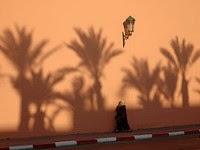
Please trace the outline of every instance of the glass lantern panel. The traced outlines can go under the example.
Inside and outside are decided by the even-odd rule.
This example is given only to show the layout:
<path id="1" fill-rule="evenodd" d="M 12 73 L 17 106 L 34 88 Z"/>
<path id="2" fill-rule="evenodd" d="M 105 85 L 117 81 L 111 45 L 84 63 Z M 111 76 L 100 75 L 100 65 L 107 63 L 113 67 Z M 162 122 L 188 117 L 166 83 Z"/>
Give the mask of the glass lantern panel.
<path id="1" fill-rule="evenodd" d="M 130 33 L 128 29 L 128 27 L 126 27 L 125 30 L 125 35 L 129 35 Z"/>
<path id="2" fill-rule="evenodd" d="M 133 32 L 133 24 L 128 24 L 127 27 L 129 32 Z"/>

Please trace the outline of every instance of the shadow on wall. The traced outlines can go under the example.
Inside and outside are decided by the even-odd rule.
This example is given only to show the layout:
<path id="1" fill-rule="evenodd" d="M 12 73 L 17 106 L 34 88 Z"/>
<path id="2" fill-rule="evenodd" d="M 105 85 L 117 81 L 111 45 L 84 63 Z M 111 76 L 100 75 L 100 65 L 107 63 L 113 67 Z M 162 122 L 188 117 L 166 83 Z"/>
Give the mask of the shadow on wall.
<path id="1" fill-rule="evenodd" d="M 136 89 L 139 93 L 138 99 L 144 108 L 161 107 L 160 101 L 162 96 L 169 101 L 172 107 L 174 106 L 175 92 L 180 92 L 182 96 L 182 107 L 186 108 L 189 107 L 189 91 L 188 93 L 189 80 L 187 76 L 188 73 L 193 64 L 200 58 L 200 50 L 194 51 L 194 46 L 189 43 L 187 45 L 184 39 L 181 44 L 177 37 L 171 41 L 171 46 L 174 54 L 168 50 L 164 48 L 160 49 L 161 53 L 168 61 L 167 65 L 161 67 L 161 62 L 158 62 L 156 66 L 150 72 L 148 61 L 144 59 L 138 59 L 134 57 L 132 58 L 131 69 L 123 68 L 124 76 L 122 82 L 122 91 L 128 88 L 132 88 Z M 178 84 L 177 80 L 181 80 L 181 91 L 177 91 Z M 197 80 L 198 82 L 198 77 Z"/>
<path id="2" fill-rule="evenodd" d="M 98 132 L 113 131 L 114 127 L 114 122 L 115 110 L 105 110 L 104 104 L 106 100 L 101 90 L 103 85 L 101 81 L 104 72 L 104 68 L 108 65 L 111 60 L 123 52 L 119 49 L 113 49 L 114 43 L 107 44 L 107 39 L 102 37 L 102 30 L 95 32 L 94 28 L 89 28 L 87 33 L 79 28 L 74 29 L 80 40 L 73 39 L 70 43 L 64 43 L 67 48 L 75 53 L 81 59 L 76 68 L 69 67 L 65 67 L 58 69 L 44 76 L 42 64 L 45 60 L 61 47 L 57 46 L 43 55 L 42 51 L 47 44 L 47 40 L 43 40 L 34 47 L 32 47 L 32 33 L 27 31 L 25 27 L 20 28 L 16 25 L 16 30 L 18 37 L 14 37 L 14 33 L 10 29 L 6 29 L 0 37 L 1 42 L 0 46 L 0 50 L 11 63 L 17 72 L 17 76 L 11 74 L 8 76 L 14 88 L 18 93 L 20 97 L 20 122 L 18 131 L 10 135 L 2 134 L 4 136 L 31 136 L 26 133 L 34 133 L 38 135 L 44 135 L 44 133 L 51 135 L 56 134 L 54 123 L 60 112 L 69 109 L 54 102 L 58 98 L 70 105 L 70 108 L 73 112 L 73 129 L 65 132 L 71 133 Z M 124 73 L 121 90 L 123 92 L 128 89 L 136 90 L 139 92 L 138 99 L 143 108 L 140 110 L 127 110 L 130 124 L 133 129 L 140 128 L 158 127 L 174 125 L 193 124 L 200 123 L 200 120 L 196 114 L 200 112 L 199 108 L 189 106 L 189 96 L 188 91 L 189 81 L 186 76 L 189 69 L 200 57 L 200 49 L 194 52 L 194 48 L 192 44 L 186 44 L 184 39 L 180 44 L 177 38 L 171 41 L 171 45 L 174 53 L 174 55 L 168 50 L 161 48 L 160 50 L 163 55 L 168 61 L 166 67 L 159 62 L 151 71 L 147 59 L 139 59 L 133 56 L 130 68 L 123 68 L 122 70 Z M 72 88 L 72 91 L 67 90 L 64 92 L 56 91 L 55 86 L 64 81 L 66 74 L 81 71 L 88 73 L 89 78 L 93 79 L 93 84 L 86 87 L 85 80 L 82 75 L 75 76 L 70 84 Z M 181 109 L 174 106 L 175 94 L 178 88 L 178 77 L 181 77 L 181 87 L 182 99 L 183 105 Z M 47 117 L 47 108 L 53 103 L 57 108 L 51 117 Z M 162 102 L 167 100 L 170 104 L 171 108 L 163 108 Z M 32 103 L 35 107 L 35 114 L 30 114 L 29 108 Z M 31 117 L 34 121 L 33 125 L 30 129 L 29 125 Z M 183 120 L 181 116 L 186 116 L 189 118 Z M 44 120 L 48 120 L 48 125 L 47 127 Z M 199 78 L 196 79 L 200 84 Z M 165 120 L 163 121 L 164 116 Z"/>
<path id="3" fill-rule="evenodd" d="M 170 46 L 172 47 L 173 53 L 172 53 L 168 50 L 164 48 L 160 48 L 160 50 L 163 55 L 168 61 L 169 63 L 174 69 L 178 71 L 178 72 L 181 76 L 181 88 L 182 102 L 182 106 L 184 107 L 188 107 L 189 105 L 189 93 L 188 88 L 189 84 L 189 80 L 187 75 L 189 71 L 193 64 L 195 64 L 196 61 L 199 60 L 200 56 L 200 49 L 199 49 L 195 51 L 194 49 L 194 45 L 190 43 L 185 44 L 187 43 L 186 42 L 184 38 L 180 44 L 178 37 L 174 38 L 176 39 L 171 40 Z"/>
<path id="4" fill-rule="evenodd" d="M 46 76 L 44 76 L 43 71 L 41 67 L 42 62 L 55 52 L 61 47 L 56 45 L 56 47 L 48 51 L 48 53 L 43 54 L 42 52 L 44 48 L 48 42 L 47 40 L 43 40 L 33 47 L 32 40 L 32 33 L 27 31 L 25 27 L 20 28 L 17 26 L 14 28 L 16 29 L 17 37 L 15 37 L 13 32 L 9 29 L 4 30 L 3 34 L 0 38 L 1 42 L 0 49 L 4 56 L 9 60 L 16 71 L 18 75 L 8 75 L 9 79 L 13 86 L 13 87 L 18 93 L 20 97 L 20 123 L 18 128 L 19 132 L 40 131 L 46 130 L 45 127 L 44 120 L 46 116 L 45 110 L 41 108 L 43 105 L 48 106 L 48 104 L 53 102 L 53 101 L 57 96 L 59 92 L 54 91 L 54 86 L 63 80 L 66 74 L 76 70 L 77 69 L 66 67 L 67 68 L 62 68 L 52 73 L 50 73 Z M 34 104 L 36 108 L 35 114 L 31 116 L 29 109 L 30 104 Z M 32 129 L 29 129 L 29 122 L 32 117 L 34 121 Z M 49 119 L 50 126 L 50 130 L 53 130 L 53 126 L 52 124 L 54 117 Z"/>
<path id="5" fill-rule="evenodd" d="M 128 88 L 132 88 L 136 89 L 139 93 L 138 97 L 139 101 L 139 102 L 144 108 L 145 109 L 150 109 L 153 107 L 160 108 L 162 107 L 160 101 L 160 93 L 158 84 L 159 80 L 159 76 L 161 71 L 160 63 L 159 62 L 155 68 L 154 68 L 152 72 L 150 72 L 149 66 L 147 60 L 143 59 L 140 59 L 140 60 L 134 57 L 133 56 L 133 60 L 131 64 L 131 69 L 123 68 L 122 71 L 124 72 L 124 76 L 122 80 L 122 88 L 121 92 L 123 92 Z"/>
<path id="6" fill-rule="evenodd" d="M 107 47 L 107 39 L 102 37 L 102 30 L 99 30 L 99 32 L 95 33 L 94 28 L 92 27 L 88 29 L 88 34 L 86 33 L 82 30 L 78 28 L 75 28 L 75 31 L 78 36 L 80 41 L 82 41 L 80 43 L 76 40 L 72 40 L 69 45 L 66 42 L 66 46 L 75 52 L 77 56 L 81 59 L 81 61 L 78 66 L 81 67 L 85 68 L 88 73 L 89 73 L 89 77 L 93 79 L 93 83 L 92 87 L 93 93 L 91 101 L 92 101 L 94 97 L 97 103 L 97 110 L 102 111 L 104 108 L 105 99 L 102 94 L 101 90 L 102 88 L 101 77 L 102 79 L 104 69 L 113 58 L 121 54 L 123 50 L 117 49 L 113 49 L 114 43 L 110 43 Z M 90 102 L 93 103 L 95 102 Z"/>

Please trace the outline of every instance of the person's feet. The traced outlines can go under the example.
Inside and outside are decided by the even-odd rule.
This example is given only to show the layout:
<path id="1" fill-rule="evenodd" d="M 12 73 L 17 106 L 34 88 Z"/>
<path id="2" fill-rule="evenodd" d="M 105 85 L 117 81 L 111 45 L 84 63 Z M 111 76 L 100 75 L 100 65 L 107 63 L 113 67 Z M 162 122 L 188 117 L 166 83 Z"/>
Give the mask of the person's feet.
<path id="1" fill-rule="evenodd" d="M 130 129 L 124 130 L 119 130 L 117 129 L 113 132 L 117 133 L 122 132 L 132 132 L 134 130 Z"/>
<path id="2" fill-rule="evenodd" d="M 125 131 L 127 132 L 132 132 L 133 130 L 132 129 L 128 129 L 128 130 Z"/>

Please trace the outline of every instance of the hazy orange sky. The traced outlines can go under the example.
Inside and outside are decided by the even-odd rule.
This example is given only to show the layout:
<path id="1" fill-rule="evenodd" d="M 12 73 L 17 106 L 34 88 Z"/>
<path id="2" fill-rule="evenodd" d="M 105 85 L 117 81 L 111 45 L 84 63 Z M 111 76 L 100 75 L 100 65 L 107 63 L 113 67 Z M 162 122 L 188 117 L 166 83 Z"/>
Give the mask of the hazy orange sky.
<path id="1" fill-rule="evenodd" d="M 105 85 L 105 90 L 112 88 L 107 97 L 115 101 L 115 102 L 109 100 L 108 105 L 114 107 L 119 98 L 116 93 L 120 84 L 120 75 L 114 78 L 110 79 L 110 75 L 119 73 L 121 67 L 128 66 L 132 56 L 147 58 L 150 63 L 154 64 L 163 59 L 159 52 L 159 48 L 162 47 L 170 48 L 169 41 L 177 35 L 180 39 L 185 38 L 187 42 L 190 42 L 194 44 L 195 48 L 200 48 L 200 17 L 199 13 L 200 7 L 200 0 L 101 0 L 97 1 L 93 0 L 74 0 L 70 1 L 66 0 L 0 0 L 0 36 L 5 28 L 13 28 L 15 23 L 16 25 L 29 27 L 27 28 L 34 31 L 34 40 L 36 41 L 45 38 L 50 39 L 49 48 L 63 42 L 63 41 L 68 42 L 77 37 L 73 29 L 75 27 L 79 27 L 86 31 L 91 25 L 98 31 L 101 27 L 103 30 L 103 36 L 107 38 L 108 42 L 114 42 L 116 48 L 122 48 L 122 40 L 121 33 L 123 30 L 122 22 L 130 15 L 136 19 L 135 26 L 135 31 L 126 44 L 124 49 L 124 54 L 110 63 L 106 69 L 105 78 L 103 79 L 107 85 Z M 0 128 L 9 127 L 15 129 L 18 122 L 19 100 L 16 93 L 9 84 L 7 80 L 2 80 L 0 84 L 0 107 L 1 111 L 0 116 L 4 121 L 0 120 Z M 63 49 L 50 58 L 48 62 L 45 65 L 46 69 L 52 70 L 56 67 L 68 64 L 72 65 L 78 61 L 75 59 L 69 59 L 69 55 L 76 56 L 67 52 L 67 48 L 63 48 Z M 1 60 L 0 65 L 1 71 L 6 72 L 11 72 L 12 70 L 1 54 L 0 56 Z M 200 70 L 197 64 L 193 72 L 199 73 Z M 66 58 L 68 58 L 68 62 L 66 62 Z M 130 98 L 130 96 L 125 98 Z"/>

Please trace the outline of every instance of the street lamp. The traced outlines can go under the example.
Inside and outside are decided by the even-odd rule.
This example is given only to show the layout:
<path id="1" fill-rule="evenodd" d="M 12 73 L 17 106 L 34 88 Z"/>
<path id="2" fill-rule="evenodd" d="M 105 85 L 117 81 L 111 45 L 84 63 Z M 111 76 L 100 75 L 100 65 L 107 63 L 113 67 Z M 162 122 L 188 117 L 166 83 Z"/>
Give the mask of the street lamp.
<path id="1" fill-rule="evenodd" d="M 130 16 L 123 22 L 124 30 L 125 33 L 122 32 L 123 48 L 125 46 L 125 42 L 129 37 L 130 36 L 132 35 L 132 32 L 134 32 L 134 27 L 135 19 L 131 16 Z"/>

